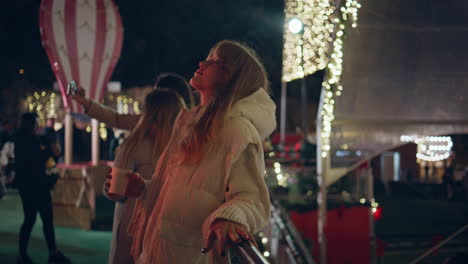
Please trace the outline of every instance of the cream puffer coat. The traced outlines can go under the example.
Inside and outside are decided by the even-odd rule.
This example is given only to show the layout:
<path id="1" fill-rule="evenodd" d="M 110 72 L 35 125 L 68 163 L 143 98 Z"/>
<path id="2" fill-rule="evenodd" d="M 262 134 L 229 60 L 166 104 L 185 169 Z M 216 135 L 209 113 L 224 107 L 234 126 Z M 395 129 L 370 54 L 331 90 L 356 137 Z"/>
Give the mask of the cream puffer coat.
<path id="1" fill-rule="evenodd" d="M 175 150 L 183 131 L 194 115 L 188 111 L 182 111 L 177 119 L 170 142 L 161 157 L 151 180 L 146 185 L 145 192 L 137 203 L 129 231 L 134 237 L 132 253 L 137 263 L 146 264 L 181 263 L 228 263 L 227 258 L 220 258 L 211 253 L 211 258 L 201 253 L 208 229 L 215 219 L 223 218 L 243 225 L 253 234 L 266 224 L 270 216 L 269 194 L 264 179 L 265 169 L 262 142 L 276 127 L 275 112 L 275 105 L 265 90 L 261 88 L 251 95 L 237 102 L 232 108 L 220 134 L 215 141 L 210 143 L 208 150 L 200 162 L 193 165 L 182 164 Z"/>

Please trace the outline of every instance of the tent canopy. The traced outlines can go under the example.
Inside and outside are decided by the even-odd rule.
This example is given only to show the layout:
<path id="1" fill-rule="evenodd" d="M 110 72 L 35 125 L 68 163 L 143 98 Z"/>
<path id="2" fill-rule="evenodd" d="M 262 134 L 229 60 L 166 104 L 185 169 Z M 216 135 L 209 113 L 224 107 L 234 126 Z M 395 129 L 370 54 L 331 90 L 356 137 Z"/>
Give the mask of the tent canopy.
<path id="1" fill-rule="evenodd" d="M 434 0 L 388 0 L 384 1 L 367 1 L 363 3 L 359 13 L 358 27 L 347 31 L 344 39 L 342 84 L 344 88 L 341 96 L 336 97 L 335 110 L 335 119 L 332 123 L 330 162 L 331 168 L 337 168 L 340 173 L 329 173 L 325 179 L 328 185 L 334 182 L 361 161 L 369 159 L 383 151 L 405 143 L 401 139 L 402 135 L 422 136 L 461 133 L 468 133 L 468 16 L 464 15 L 468 7 L 468 2 L 453 0 L 440 1 Z"/>

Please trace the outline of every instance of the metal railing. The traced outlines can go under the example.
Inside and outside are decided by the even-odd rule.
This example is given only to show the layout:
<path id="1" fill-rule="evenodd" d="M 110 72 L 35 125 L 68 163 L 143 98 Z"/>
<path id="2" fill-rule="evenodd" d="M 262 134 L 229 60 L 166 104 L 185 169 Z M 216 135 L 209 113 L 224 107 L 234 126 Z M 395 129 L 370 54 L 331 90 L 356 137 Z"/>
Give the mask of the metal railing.
<path id="1" fill-rule="evenodd" d="M 412 264 L 416 264 L 423 260 L 425 258 L 429 256 L 434 252 L 444 245 L 465 231 L 468 230 L 468 224 L 466 224 L 455 232 L 442 241 L 437 244 L 428 250 L 420 256 L 409 263 Z"/>
<path id="2" fill-rule="evenodd" d="M 293 264 L 313 264 L 315 263 L 311 255 L 309 250 L 305 245 L 301 236 L 290 219 L 288 214 L 284 208 L 280 205 L 278 201 L 274 200 L 273 199 L 271 208 L 272 208 L 270 223 L 270 228 L 278 230 L 276 238 L 281 246 L 282 253 L 278 252 L 272 252 L 271 259 L 272 263 L 282 264 L 286 263 Z M 231 249 L 232 253 L 238 258 L 240 263 L 257 264 L 271 264 L 269 262 L 255 245 L 248 241 L 244 241 Z M 282 259 L 279 255 L 283 255 Z M 270 239 L 274 239 L 272 236 Z M 279 258 L 275 258 L 276 255 Z"/>
<path id="3" fill-rule="evenodd" d="M 233 253 L 237 255 L 240 259 L 241 263 L 254 264 L 270 264 L 270 263 L 252 243 L 248 241 L 243 241 L 243 242 L 239 244 L 232 248 Z"/>
<path id="4" fill-rule="evenodd" d="M 280 240 L 285 244 L 285 248 L 286 254 L 290 263 L 306 264 L 313 264 L 315 263 L 311 255 L 309 249 L 305 245 L 301 236 L 291 221 L 288 214 L 278 201 L 274 200 L 272 202 L 272 222 L 280 232 Z"/>

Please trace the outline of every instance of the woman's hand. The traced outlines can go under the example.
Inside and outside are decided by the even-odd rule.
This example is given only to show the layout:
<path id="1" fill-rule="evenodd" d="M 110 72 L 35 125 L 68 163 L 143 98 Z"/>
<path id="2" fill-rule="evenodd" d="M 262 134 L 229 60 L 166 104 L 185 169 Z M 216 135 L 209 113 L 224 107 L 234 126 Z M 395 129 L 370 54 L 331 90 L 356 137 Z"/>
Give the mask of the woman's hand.
<path id="1" fill-rule="evenodd" d="M 207 253 L 213 248 L 214 240 L 217 240 L 218 245 L 217 246 L 218 251 L 217 254 L 221 256 L 225 256 L 227 248 L 231 247 L 236 244 L 238 244 L 245 240 L 252 242 L 256 247 L 257 245 L 253 237 L 247 230 L 243 225 L 224 219 L 219 218 L 215 220 L 210 227 L 205 245 L 205 248 L 202 249 L 202 253 Z"/>
<path id="2" fill-rule="evenodd" d="M 69 96 L 80 104 L 80 105 L 85 106 L 88 104 L 88 100 L 85 95 L 85 89 L 79 85 L 77 87 L 78 89 L 76 93 L 72 95 Z"/>
<path id="3" fill-rule="evenodd" d="M 128 179 L 128 183 L 126 189 L 125 196 L 128 197 L 138 197 L 143 192 L 145 187 L 145 183 L 142 177 L 138 174 L 134 172 L 129 172 L 127 175 Z M 109 168 L 107 176 L 106 175 L 107 178 L 103 186 L 104 197 L 105 196 L 112 200 L 116 200 L 113 195 L 109 193 L 110 185 L 111 185 L 112 173 L 111 175 L 112 170 L 113 169 Z"/>

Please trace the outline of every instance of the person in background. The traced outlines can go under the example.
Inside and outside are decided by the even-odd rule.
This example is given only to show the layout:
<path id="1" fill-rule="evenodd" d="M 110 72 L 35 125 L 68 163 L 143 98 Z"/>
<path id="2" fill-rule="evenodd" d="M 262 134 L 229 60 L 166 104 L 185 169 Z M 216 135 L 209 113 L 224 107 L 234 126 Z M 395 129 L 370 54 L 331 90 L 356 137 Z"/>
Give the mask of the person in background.
<path id="1" fill-rule="evenodd" d="M 37 123 L 37 115 L 33 113 L 22 114 L 20 127 L 13 137 L 16 175 L 15 180 L 23 206 L 24 218 L 20 231 L 19 240 L 19 255 L 17 258 L 17 264 L 29 264 L 34 263 L 27 253 L 27 249 L 33 227 L 36 221 L 37 213 L 41 216 L 44 236 L 46 240 L 49 252 L 48 262 L 58 264 L 72 263 L 71 261 L 58 250 L 56 245 L 53 221 L 53 212 L 50 192 L 51 184 L 46 175 L 46 161 L 53 154 L 50 146 L 42 144 L 38 135 L 36 135 Z"/>
<path id="2" fill-rule="evenodd" d="M 1 121 L 0 132 L 0 199 L 6 194 L 7 190 L 7 183 L 11 183 L 14 178 L 14 157 L 12 137 L 13 132 L 14 128 L 11 121 L 7 120 Z"/>
<path id="3" fill-rule="evenodd" d="M 109 160 L 114 160 L 115 158 L 116 151 L 117 147 L 121 145 L 125 140 L 125 134 L 124 132 L 120 132 L 117 137 L 113 138 L 110 142 L 109 147 Z"/>
<path id="4" fill-rule="evenodd" d="M 240 243 L 243 239 L 253 241 L 253 235 L 268 222 L 270 215 L 270 207 L 268 190 L 264 180 L 265 167 L 263 153 L 262 142 L 276 127 L 275 106 L 267 92 L 269 86 L 266 72 L 253 50 L 237 42 L 224 40 L 218 43 L 212 48 L 206 60 L 201 62 L 190 83 L 201 95 L 201 104 L 191 111 L 181 111 L 174 126 L 171 138 L 156 167 L 155 173 L 149 182 L 136 173 L 130 173 L 125 196 L 138 198 L 129 231 L 133 239 L 131 254 L 138 263 L 228 263 L 227 248 L 234 244 Z M 112 176 L 109 174 L 105 184 L 109 189 Z M 210 255 L 202 254 L 210 251 Z"/>
<path id="5" fill-rule="evenodd" d="M 14 129 L 13 125 L 12 125 L 11 121 L 7 120 L 5 120 L 1 122 L 0 129 L 0 149 L 2 149 L 5 143 L 11 140 Z"/>
<path id="6" fill-rule="evenodd" d="M 172 131 L 174 122 L 179 111 L 186 108 L 185 104 L 182 98 L 175 90 L 184 90 L 177 86 L 172 89 L 162 88 L 156 88 L 145 97 L 145 101 L 143 114 L 139 115 L 120 115 L 114 111 L 100 104 L 93 102 L 91 103 L 92 107 L 85 110 L 87 114 L 100 121 L 105 122 L 110 126 L 116 126 L 121 129 L 127 128 L 127 122 L 132 123 L 135 117 L 139 118 L 128 138 L 117 149 L 114 163 L 114 167 L 129 169 L 142 175 L 142 177 L 148 180 L 150 179 L 160 155 L 166 146 Z M 128 199 L 124 202 L 116 202 L 113 221 L 113 235 L 110 250 L 108 263 L 116 264 L 121 263 L 134 263 L 129 253 L 132 241 L 127 232 L 127 227 L 133 211 L 135 199 Z M 78 103 L 85 103 L 89 100 L 81 98 L 76 99 L 84 94 L 81 87 L 78 94 L 73 97 Z M 179 83 L 184 87 L 185 83 L 183 79 Z M 169 82 L 165 82 L 165 87 L 169 86 Z M 176 85 L 176 81 L 170 83 Z M 164 77 L 158 80 L 164 80 Z"/>

